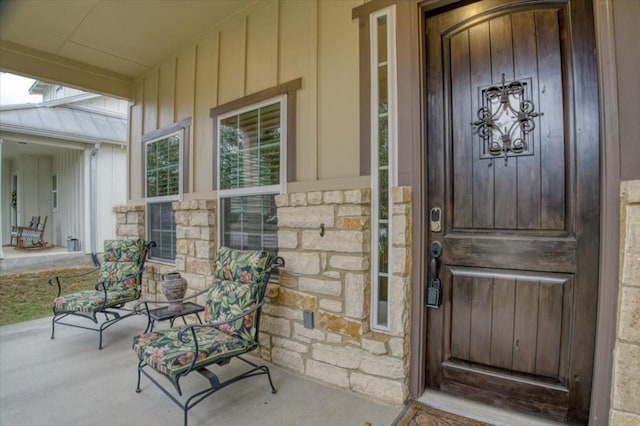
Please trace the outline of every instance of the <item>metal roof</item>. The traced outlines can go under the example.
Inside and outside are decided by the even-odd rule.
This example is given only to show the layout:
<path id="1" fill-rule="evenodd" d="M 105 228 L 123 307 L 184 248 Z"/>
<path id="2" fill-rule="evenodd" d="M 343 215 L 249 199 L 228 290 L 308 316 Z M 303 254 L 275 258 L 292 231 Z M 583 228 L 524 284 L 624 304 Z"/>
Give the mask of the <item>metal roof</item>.
<path id="1" fill-rule="evenodd" d="M 88 143 L 109 143 L 121 145 L 127 145 L 127 116 L 106 112 L 101 112 L 81 106 L 62 105 L 54 106 L 26 104 L 28 105 L 13 105 L 0 108 L 0 131 L 48 137 L 50 138 Z"/>

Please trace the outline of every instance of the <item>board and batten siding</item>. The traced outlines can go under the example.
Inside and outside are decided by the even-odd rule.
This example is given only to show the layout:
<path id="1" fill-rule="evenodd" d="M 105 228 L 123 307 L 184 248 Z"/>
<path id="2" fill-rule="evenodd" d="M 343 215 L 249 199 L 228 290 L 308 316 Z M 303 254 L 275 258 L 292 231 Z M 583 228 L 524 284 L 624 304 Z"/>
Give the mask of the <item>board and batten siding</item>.
<path id="1" fill-rule="evenodd" d="M 302 78 L 302 87 L 297 93 L 296 150 L 296 182 L 310 182 L 359 177 L 359 161 L 358 22 L 351 19 L 351 9 L 365 2 L 361 0 L 280 0 L 258 2 L 209 31 L 137 80 L 135 87 L 135 99 L 130 112 L 130 203 L 139 204 L 144 200 L 144 171 L 142 135 L 169 125 L 182 119 L 191 117 L 188 189 L 185 199 L 211 198 L 213 194 L 213 128 L 209 112 L 211 108 L 298 78 Z"/>

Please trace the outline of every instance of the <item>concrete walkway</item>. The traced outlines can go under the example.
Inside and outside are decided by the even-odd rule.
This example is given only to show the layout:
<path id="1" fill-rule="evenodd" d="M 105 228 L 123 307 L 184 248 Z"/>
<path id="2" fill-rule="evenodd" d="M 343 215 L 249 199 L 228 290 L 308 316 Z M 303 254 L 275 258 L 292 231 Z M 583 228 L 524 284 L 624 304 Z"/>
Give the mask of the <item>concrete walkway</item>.
<path id="1" fill-rule="evenodd" d="M 50 318 L 0 327 L 0 425 L 40 426 L 75 425 L 136 425 L 173 426 L 182 424 L 182 411 L 146 378 L 142 377 L 142 393 L 135 394 L 137 358 L 131 348 L 132 336 L 144 330 L 147 321 L 142 317 L 133 317 L 124 320 L 106 331 L 103 350 L 97 350 L 98 333 L 64 326 L 56 326 L 56 340 L 50 340 Z M 278 393 L 272 395 L 265 376 L 248 379 L 227 387 L 190 410 L 188 426 L 207 425 L 342 426 L 391 425 L 403 407 L 382 404 L 351 392 L 337 389 L 297 376 L 277 367 L 269 365 Z M 186 392 L 199 387 L 204 379 L 199 375 L 193 373 L 181 382 Z M 235 369 L 243 365 L 231 363 L 228 367 Z"/>

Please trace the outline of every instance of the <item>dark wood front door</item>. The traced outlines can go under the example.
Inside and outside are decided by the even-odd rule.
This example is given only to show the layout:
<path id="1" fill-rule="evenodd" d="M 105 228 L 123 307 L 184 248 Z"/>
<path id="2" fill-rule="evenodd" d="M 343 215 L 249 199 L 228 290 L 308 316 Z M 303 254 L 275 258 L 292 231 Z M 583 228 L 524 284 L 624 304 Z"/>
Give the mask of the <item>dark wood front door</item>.
<path id="1" fill-rule="evenodd" d="M 593 365 L 597 303 L 599 239 L 599 125 L 592 9 L 590 1 L 500 1 L 486 0 L 451 9 L 425 12 L 426 48 L 426 181 L 428 208 L 424 215 L 427 231 L 425 253 L 430 253 L 433 242 L 440 242 L 443 254 L 436 260 L 436 275 L 429 272 L 427 286 L 437 274 L 441 284 L 441 307 L 427 309 L 426 386 L 496 405 L 562 421 L 587 422 Z"/>

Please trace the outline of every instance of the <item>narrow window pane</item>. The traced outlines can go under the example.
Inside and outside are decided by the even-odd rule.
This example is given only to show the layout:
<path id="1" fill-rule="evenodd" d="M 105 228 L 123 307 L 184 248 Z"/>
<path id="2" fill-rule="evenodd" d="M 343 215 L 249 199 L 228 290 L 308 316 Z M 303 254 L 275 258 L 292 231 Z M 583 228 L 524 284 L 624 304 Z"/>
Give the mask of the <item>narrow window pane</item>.
<path id="1" fill-rule="evenodd" d="M 156 247 L 151 249 L 150 256 L 152 258 L 174 262 L 175 260 L 175 252 L 176 230 L 174 214 L 171 201 L 166 203 L 154 203 L 148 204 L 149 218 L 149 239 L 156 242 Z"/>
<path id="2" fill-rule="evenodd" d="M 226 198 L 221 198 L 221 212 L 222 244 L 231 248 L 256 250 L 263 249 L 275 253 L 277 252 L 277 218 L 275 202 L 275 197 L 272 193 L 268 195 L 256 195 Z"/>
<path id="3" fill-rule="evenodd" d="M 387 16 L 380 16 L 377 20 L 377 28 L 378 38 L 377 42 L 378 56 L 378 60 L 380 64 L 387 61 Z"/>

